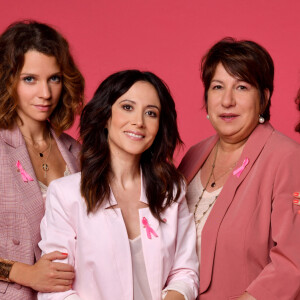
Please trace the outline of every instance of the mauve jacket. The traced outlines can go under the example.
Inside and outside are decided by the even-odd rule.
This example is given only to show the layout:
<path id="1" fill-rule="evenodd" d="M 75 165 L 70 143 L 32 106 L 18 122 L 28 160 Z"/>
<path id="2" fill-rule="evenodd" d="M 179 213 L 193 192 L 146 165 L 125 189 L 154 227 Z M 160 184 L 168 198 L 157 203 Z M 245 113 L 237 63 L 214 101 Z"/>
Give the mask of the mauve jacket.
<path id="1" fill-rule="evenodd" d="M 293 204 L 293 193 L 299 190 L 300 182 L 300 145 L 274 129 L 271 124 L 267 123 L 263 125 L 258 125 L 252 133 L 246 143 L 237 166 L 240 167 L 245 159 L 249 158 L 249 163 L 239 177 L 231 174 L 224 186 L 209 216 L 202 233 L 200 273 L 200 300 L 210 300 L 237 299 L 246 290 L 258 300 L 291 300 L 300 299 L 300 220 L 299 207 Z M 190 182 L 204 163 L 219 138 L 215 136 L 203 141 L 191 148 L 183 159 L 179 168 Z"/>
<path id="2" fill-rule="evenodd" d="M 10 130 L 0 129 L 0 257 L 29 264 L 33 264 L 40 258 L 41 252 L 38 246 L 40 239 L 40 223 L 44 213 L 45 208 L 40 188 L 37 181 L 23 137 L 17 125 L 14 129 Z M 66 134 L 61 134 L 58 138 L 52 130 L 51 132 L 59 149 L 71 173 L 78 172 L 79 169 L 77 161 L 77 157 L 80 150 L 80 145 L 72 138 Z M 17 284 L 0 281 L 0 300 L 26 300 L 37 299 L 37 293 L 31 289 Z M 23 168 L 35 181 L 24 182 L 21 175 L 16 166 L 18 159 Z"/>

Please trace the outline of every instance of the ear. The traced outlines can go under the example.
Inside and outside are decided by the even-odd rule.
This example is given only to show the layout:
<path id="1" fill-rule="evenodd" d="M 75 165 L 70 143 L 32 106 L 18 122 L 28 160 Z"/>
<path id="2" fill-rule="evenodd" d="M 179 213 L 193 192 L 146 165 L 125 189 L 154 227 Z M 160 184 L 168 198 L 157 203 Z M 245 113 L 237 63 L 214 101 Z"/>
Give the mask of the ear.
<path id="1" fill-rule="evenodd" d="M 264 97 L 266 101 L 265 102 L 263 106 L 262 107 L 262 112 L 264 112 L 269 102 L 270 98 L 270 93 L 269 89 L 265 89 L 264 92 Z"/>

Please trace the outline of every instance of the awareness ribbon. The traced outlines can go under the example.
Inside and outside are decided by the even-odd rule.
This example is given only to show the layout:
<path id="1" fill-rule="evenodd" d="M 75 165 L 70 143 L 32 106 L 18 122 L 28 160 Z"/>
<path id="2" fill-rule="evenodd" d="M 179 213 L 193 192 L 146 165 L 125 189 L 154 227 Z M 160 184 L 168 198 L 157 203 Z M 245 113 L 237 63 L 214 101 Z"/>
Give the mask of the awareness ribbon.
<path id="1" fill-rule="evenodd" d="M 144 217 L 143 216 L 142 223 L 146 229 L 147 236 L 150 240 L 151 238 L 151 232 L 155 237 L 159 237 L 158 236 L 153 229 L 153 227 L 152 229 L 148 223 L 147 219 Z"/>
<path id="2" fill-rule="evenodd" d="M 17 167 L 20 172 L 21 175 L 24 182 L 33 181 L 34 181 L 32 177 L 24 170 L 20 162 L 19 163 L 19 159 L 16 164 Z"/>
<path id="3" fill-rule="evenodd" d="M 236 177 L 239 178 L 241 174 L 244 170 L 247 165 L 248 165 L 249 161 L 249 159 L 247 158 L 245 158 L 242 164 L 242 166 L 237 169 L 233 171 L 233 175 L 234 175 L 238 176 Z"/>

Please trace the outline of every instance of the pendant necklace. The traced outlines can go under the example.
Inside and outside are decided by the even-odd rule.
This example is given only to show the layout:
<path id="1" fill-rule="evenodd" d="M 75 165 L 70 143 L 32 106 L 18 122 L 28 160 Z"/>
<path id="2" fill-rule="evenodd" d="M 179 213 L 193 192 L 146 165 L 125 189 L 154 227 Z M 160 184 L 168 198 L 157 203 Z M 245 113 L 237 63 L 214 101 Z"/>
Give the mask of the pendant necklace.
<path id="1" fill-rule="evenodd" d="M 32 144 L 30 144 L 31 147 L 34 153 L 35 153 L 39 156 L 42 161 L 42 168 L 44 172 L 44 177 L 46 180 L 47 176 L 47 172 L 49 171 L 49 166 L 47 162 L 48 159 L 50 155 L 52 147 L 52 140 L 50 132 L 49 133 L 49 138 L 50 142 L 48 146 L 42 151 L 36 151 L 36 150 Z M 47 156 L 44 160 L 44 152 L 46 152 L 49 148 L 49 151 Z M 30 138 L 26 137 L 23 135 L 24 137 L 29 139 Z"/>

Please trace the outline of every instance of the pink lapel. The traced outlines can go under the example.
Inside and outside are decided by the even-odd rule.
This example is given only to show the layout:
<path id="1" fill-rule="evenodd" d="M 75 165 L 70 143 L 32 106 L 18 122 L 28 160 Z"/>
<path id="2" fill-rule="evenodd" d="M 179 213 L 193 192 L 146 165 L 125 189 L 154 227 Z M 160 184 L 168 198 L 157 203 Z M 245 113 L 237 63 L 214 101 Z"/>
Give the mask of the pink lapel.
<path id="1" fill-rule="evenodd" d="M 30 159 L 23 137 L 18 127 L 11 130 L 2 130 L 1 134 L 3 139 L 7 145 L 8 156 L 11 172 L 16 183 L 16 187 L 19 191 L 17 194 L 22 196 L 20 205 L 22 205 L 27 216 L 30 227 L 32 237 L 33 247 L 34 248 L 36 257 L 40 257 L 40 251 L 36 244 L 40 241 L 40 221 L 44 214 L 44 204 L 42 200 L 42 196 Z M 16 166 L 17 160 L 19 160 L 23 168 L 33 179 L 33 181 L 24 182 L 21 175 Z"/>
<path id="2" fill-rule="evenodd" d="M 202 232 L 201 256 L 200 279 L 200 293 L 205 292 L 209 287 L 211 281 L 215 250 L 218 232 L 223 219 L 232 202 L 236 191 L 250 171 L 268 139 L 274 130 L 270 124 L 267 123 L 263 125 L 258 125 L 249 138 L 246 144 L 237 166 L 241 166 L 246 157 L 250 161 L 241 174 L 239 178 L 231 174 L 223 188 L 213 209 L 206 223 Z M 207 155 L 201 158 L 202 162 L 206 159 Z"/>
<path id="3" fill-rule="evenodd" d="M 201 167 L 211 151 L 218 140 L 218 136 L 216 135 L 215 135 L 191 147 L 181 162 L 178 168 L 179 171 L 184 175 L 186 179 L 188 184 L 189 184 Z"/>
<path id="4" fill-rule="evenodd" d="M 51 133 L 55 140 L 61 154 L 69 169 L 71 173 L 75 173 L 79 171 L 79 151 L 76 149 L 72 149 L 72 144 L 71 140 L 68 136 L 63 133 L 58 137 L 53 129 L 51 127 Z"/>

